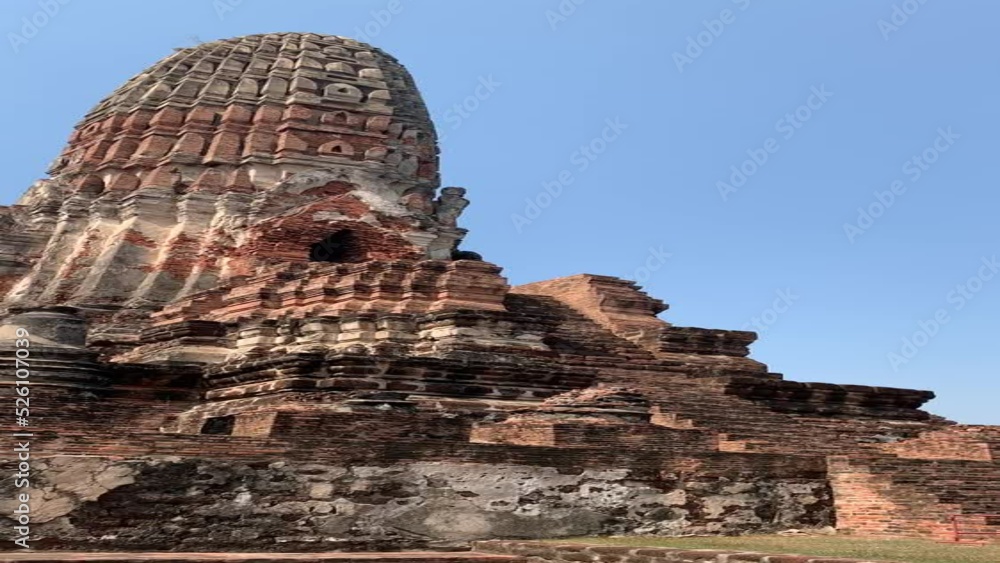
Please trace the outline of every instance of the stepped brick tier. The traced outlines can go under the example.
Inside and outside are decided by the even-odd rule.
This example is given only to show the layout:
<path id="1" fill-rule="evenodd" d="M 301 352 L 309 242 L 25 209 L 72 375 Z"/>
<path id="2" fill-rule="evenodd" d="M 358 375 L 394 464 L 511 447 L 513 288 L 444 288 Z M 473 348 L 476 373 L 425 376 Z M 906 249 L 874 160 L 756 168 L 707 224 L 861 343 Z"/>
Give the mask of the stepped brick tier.
<path id="1" fill-rule="evenodd" d="M 30 493 L 30 539 L 35 549 L 71 551 L 283 552 L 380 551 L 457 548 L 471 541 L 611 534 L 733 534 L 835 526 L 846 534 L 946 536 L 950 514 L 1000 513 L 1000 428 L 959 425 L 921 411 L 930 391 L 791 382 L 748 356 L 754 333 L 674 326 L 658 317 L 667 307 L 629 281 L 585 274 L 511 288 L 498 267 L 458 247 L 466 231 L 456 225 L 466 190 L 439 185 L 435 129 L 411 77 L 393 58 L 372 47 L 337 36 L 285 33 L 237 38 L 180 50 L 126 83 L 85 117 L 47 177 L 0 214 L 1 380 L 13 403 L 16 361 L 29 344 L 31 463 L 28 489 L 3 479 L 0 515 L 7 540 L 16 538 L 16 494 Z M 2 470 L 13 476 L 18 465 L 7 455 Z"/>

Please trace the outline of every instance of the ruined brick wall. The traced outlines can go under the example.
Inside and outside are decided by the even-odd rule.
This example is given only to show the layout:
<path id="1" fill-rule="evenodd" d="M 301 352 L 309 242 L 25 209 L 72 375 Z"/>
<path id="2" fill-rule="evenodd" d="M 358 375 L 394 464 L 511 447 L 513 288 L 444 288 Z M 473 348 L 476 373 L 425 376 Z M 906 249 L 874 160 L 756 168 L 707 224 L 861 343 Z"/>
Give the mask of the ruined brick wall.
<path id="1" fill-rule="evenodd" d="M 318 413 L 308 409 L 275 413 L 266 436 L 163 434 L 145 426 L 121 427 L 122 416 L 80 427 L 67 420 L 46 420 L 60 431 L 43 433 L 35 439 L 32 481 L 37 500 L 34 509 L 38 547 L 68 549 L 231 549 L 284 550 L 417 548 L 482 538 L 532 538 L 625 533 L 738 533 L 833 524 L 832 502 L 822 457 L 802 457 L 790 464 L 788 456 L 706 452 L 704 432 L 692 431 L 689 439 L 677 439 L 684 431 L 651 427 L 636 437 L 633 448 L 613 447 L 622 434 L 615 428 L 562 427 L 562 446 L 519 445 L 469 442 L 476 418 L 445 413 L 364 411 Z M 0 498 L 11 499 L 10 481 L 3 482 Z M 166 413 L 147 412 L 153 420 Z"/>
<path id="2" fill-rule="evenodd" d="M 997 514 L 1000 509 L 1000 467 L 992 462 L 946 459 L 927 460 L 869 456 L 865 457 L 836 456 L 830 458 L 830 480 L 834 493 L 838 527 L 848 533 L 879 536 L 926 536 L 941 539 L 952 539 L 950 516 L 960 514 Z M 1000 522 L 994 520 L 986 526 L 993 532 L 1000 531 Z"/>
<path id="3" fill-rule="evenodd" d="M 306 550 L 365 550 L 421 548 L 485 538 L 534 538 L 633 533 L 736 533 L 751 530 L 764 531 L 831 523 L 830 495 L 822 479 L 691 475 L 680 481 L 637 480 L 627 469 L 568 469 L 506 463 L 415 462 L 384 465 L 346 465 L 326 459 L 311 461 L 247 461 L 191 457 L 126 458 L 61 456 L 38 461 L 34 483 L 41 500 L 34 507 L 36 546 L 47 549 Z"/>
<path id="4" fill-rule="evenodd" d="M 925 459 L 943 459 L 966 460 L 990 462 L 998 460 L 995 449 L 1000 440 L 1000 428 L 984 426 L 954 425 L 938 430 L 924 433 L 917 437 L 882 445 L 884 451 L 902 458 Z"/>
<path id="5" fill-rule="evenodd" d="M 748 358 L 750 344 L 757 338 L 754 333 L 743 331 L 712 330 L 688 327 L 675 327 L 655 316 L 668 308 L 666 304 L 641 292 L 635 283 L 606 276 L 597 276 L 583 274 L 517 286 L 511 290 L 524 305 L 532 306 L 529 296 L 535 300 L 534 306 L 541 305 L 560 312 L 561 316 L 583 318 L 598 325 L 615 337 L 631 344 L 653 357 L 676 366 L 676 370 L 692 377 L 712 377 L 741 374 L 767 376 L 767 369 L 764 364 Z"/>
<path id="6" fill-rule="evenodd" d="M 66 386 L 46 390 L 39 422 L 46 429 L 35 443 L 42 460 L 61 456 L 141 466 L 145 488 L 54 505 L 72 507 L 43 526 L 45 533 L 85 544 L 97 537 L 118 536 L 139 543 L 99 512 L 74 515 L 108 501 L 108 509 L 133 514 L 127 498 L 171 499 L 196 531 L 186 541 L 207 546 L 210 540 L 197 534 L 212 527 L 197 517 L 232 522 L 231 504 L 181 494 L 197 483 L 168 467 L 208 467 L 258 484 L 245 491 L 232 484 L 218 489 L 220 496 L 248 494 L 274 506 L 311 507 L 309 463 L 339 470 L 359 466 L 391 477 L 415 463 L 450 467 L 495 466 L 503 483 L 528 475 L 614 474 L 601 483 L 622 492 L 598 507 L 578 493 L 554 494 L 542 480 L 524 495 L 546 499 L 545 510 L 520 524 L 544 537 L 558 525 L 541 514 L 578 511 L 603 515 L 600 525 L 573 527 L 566 534 L 651 532 L 668 534 L 760 532 L 835 524 L 834 503 L 844 513 L 843 529 L 882 534 L 934 533 L 950 511 L 975 508 L 976 494 L 955 505 L 937 493 L 908 496 L 907 483 L 865 466 L 854 489 L 846 472 L 830 477 L 822 457 L 800 455 L 868 451 L 889 455 L 882 447 L 913 448 L 933 426 L 924 419 L 881 417 L 878 403 L 856 416 L 805 416 L 730 392 L 737 379 L 690 377 L 684 366 L 665 361 L 589 321 L 534 296 L 524 296 L 513 312 L 448 312 L 432 315 L 435 335 L 461 328 L 476 335 L 454 345 L 455 357 L 353 355 L 316 352 L 265 354 L 199 368 L 152 364 L 100 364 L 88 390 Z M 398 513 L 368 506 L 356 509 L 372 516 L 360 524 L 353 520 L 344 534 L 330 536 L 343 545 L 420 546 L 411 536 L 379 535 Z M 643 390 L 632 397 L 655 408 L 632 422 L 610 423 L 597 398 L 609 396 L 594 384 L 627 384 Z M 530 327 L 548 349 L 484 352 L 480 347 L 483 324 Z M 221 338 L 217 327 L 203 321 L 184 327 L 169 325 L 150 331 L 150 346 L 177 341 Z M 272 498 L 267 478 L 250 475 L 279 461 L 296 468 L 287 480 L 303 483 L 285 496 Z M 339 317 L 340 326 L 368 326 L 369 332 L 403 326 L 400 317 L 363 314 Z M 473 505 L 466 519 L 489 522 L 491 533 L 506 530 L 506 518 L 521 515 L 520 505 L 509 505 L 513 515 L 497 516 L 498 507 Z M 232 435 L 200 435 L 207 418 L 234 416 Z M 138 532 L 150 542 L 173 546 L 181 537 L 141 523 Z M 422 489 L 411 498 L 473 498 L 447 486 Z M 298 511 L 296 532 L 311 540 L 327 532 Z M 836 404 L 826 392 L 787 397 L 808 405 Z M 636 491 L 648 491 L 658 499 L 647 511 L 633 512 Z M 640 415 L 626 402 L 607 406 L 614 419 Z M 266 533 L 252 544 L 259 549 L 284 549 L 295 542 L 275 547 Z M 247 521 L 268 531 L 276 522 L 240 512 Z M 382 403 L 363 400 L 368 393 L 397 393 Z M 910 506 L 940 504 L 929 517 Z M 293 336 L 276 325 L 275 336 L 287 344 Z M 919 475 L 919 467 L 899 466 L 900 475 Z M 945 494 L 947 480 L 924 485 Z M 895 507 L 872 516 L 872 506 Z M 40 483 L 61 470 L 41 472 Z M 987 441 L 994 435 L 985 431 L 973 434 Z M 778 389 L 812 390 L 792 384 Z M 610 393 L 621 400 L 633 395 Z M 562 400 L 543 400 L 564 393 Z M 962 479 L 957 467 L 951 479 Z"/>
<path id="7" fill-rule="evenodd" d="M 637 291 L 635 283 L 610 277 L 584 274 L 518 286 L 515 291 L 521 294 L 554 297 L 576 310 L 585 314 L 596 322 L 619 336 L 635 338 L 641 341 L 645 339 L 644 333 L 656 334 L 668 325 L 664 321 L 657 319 L 655 315 L 667 309 L 667 305 L 642 293 Z"/>
<path id="8" fill-rule="evenodd" d="M 435 130 L 411 77 L 393 57 L 355 40 L 318 34 L 278 33 L 229 39 L 180 50 L 130 80 L 87 114 L 45 179 L 33 185 L 14 206 L 0 208 L 0 335 L 33 322 L 32 367 L 37 378 L 32 397 L 34 530 L 47 547 L 137 549 L 373 549 L 419 547 L 490 537 L 532 538 L 592 534 L 745 533 L 829 525 L 864 534 L 937 534 L 950 512 L 1000 511 L 996 459 L 1000 438 L 997 429 L 956 427 L 919 409 L 934 394 L 913 390 L 789 382 L 748 356 L 755 333 L 675 326 L 657 317 L 667 306 L 628 280 L 585 274 L 510 288 L 499 267 L 457 247 L 467 232 L 456 221 L 467 204 L 464 188 L 440 188 Z M 0 341 L 0 359 L 12 366 L 15 349 Z M 0 500 L 12 498 L 9 481 L 2 482 Z M 0 372 L 0 386 L 17 383 Z"/>

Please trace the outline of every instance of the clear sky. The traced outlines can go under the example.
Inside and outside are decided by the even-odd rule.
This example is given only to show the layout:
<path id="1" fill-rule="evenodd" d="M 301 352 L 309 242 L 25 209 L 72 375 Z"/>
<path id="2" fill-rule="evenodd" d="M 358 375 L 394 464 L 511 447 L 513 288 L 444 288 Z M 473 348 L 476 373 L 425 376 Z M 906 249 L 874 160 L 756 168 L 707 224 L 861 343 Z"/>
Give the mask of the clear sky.
<path id="1" fill-rule="evenodd" d="M 5 85 L 0 91 L 0 112 L 8 134 L 0 165 L 5 172 L 1 203 L 10 204 L 56 157 L 77 119 L 119 84 L 179 47 L 246 34 L 286 30 L 360 37 L 392 53 L 413 72 L 442 134 L 443 181 L 468 188 L 472 204 L 461 220 L 471 232 L 464 246 L 501 265 L 514 284 L 585 272 L 639 279 L 648 292 L 672 305 L 662 317 L 675 325 L 756 330 L 761 334 L 752 355 L 789 379 L 937 390 L 929 409 L 960 422 L 1000 424 L 1000 284 L 997 157 L 1000 146 L 998 3 L 987 0 L 838 0 L 834 2 L 765 2 L 761 0 L 461 0 L 100 0 L 4 0 L 0 5 Z"/>

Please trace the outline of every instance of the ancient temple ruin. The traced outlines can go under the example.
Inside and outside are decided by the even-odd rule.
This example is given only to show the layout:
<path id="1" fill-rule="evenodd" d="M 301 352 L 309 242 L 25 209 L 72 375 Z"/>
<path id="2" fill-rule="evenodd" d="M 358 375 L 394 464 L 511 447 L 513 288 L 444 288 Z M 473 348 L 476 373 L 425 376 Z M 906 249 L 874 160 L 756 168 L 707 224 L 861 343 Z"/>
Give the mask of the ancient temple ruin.
<path id="1" fill-rule="evenodd" d="M 5 393 L 14 398 L 17 331 L 30 334 L 31 416 L 31 451 L 32 546 L 39 549 L 114 550 L 388 550 L 454 547 L 470 540 L 620 534 L 734 534 L 834 526 L 842 533 L 941 537 L 952 514 L 1000 513 L 999 428 L 959 425 L 920 410 L 934 394 L 925 391 L 789 381 L 748 356 L 755 333 L 675 326 L 657 316 L 668 307 L 628 280 L 586 274 L 510 287 L 498 266 L 460 248 L 466 189 L 440 186 L 436 131 L 412 78 L 394 57 L 343 36 L 284 33 L 241 37 L 179 50 L 125 83 L 86 115 L 49 171 L 12 206 L 0 208 L 0 352 Z M 18 488 L 4 479 L 0 515 L 9 539 Z M 4 456 L 6 475 L 16 472 L 16 462 Z"/>

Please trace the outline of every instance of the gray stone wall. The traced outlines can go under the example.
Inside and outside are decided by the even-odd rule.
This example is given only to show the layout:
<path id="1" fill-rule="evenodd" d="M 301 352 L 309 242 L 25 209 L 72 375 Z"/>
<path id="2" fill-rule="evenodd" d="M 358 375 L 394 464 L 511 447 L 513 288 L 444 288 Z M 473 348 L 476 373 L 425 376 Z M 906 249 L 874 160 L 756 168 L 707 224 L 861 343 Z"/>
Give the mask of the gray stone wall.
<path id="1" fill-rule="evenodd" d="M 545 467 L 442 462 L 417 462 L 382 467 L 300 463 L 248 463 L 163 457 L 122 460 L 94 457 L 65 456 L 34 460 L 32 507 L 34 546 L 41 549 L 258 550 L 374 550 L 440 547 L 491 538 L 541 538 L 612 534 L 650 534 L 731 533 L 829 525 L 832 517 L 830 492 L 824 480 L 708 477 L 656 482 L 634 480 L 626 469 L 564 471 Z M 11 515 L 12 483 L 5 480 L 0 491 L 0 514 Z M 7 534 L 14 523 L 5 521 L 2 527 Z"/>

